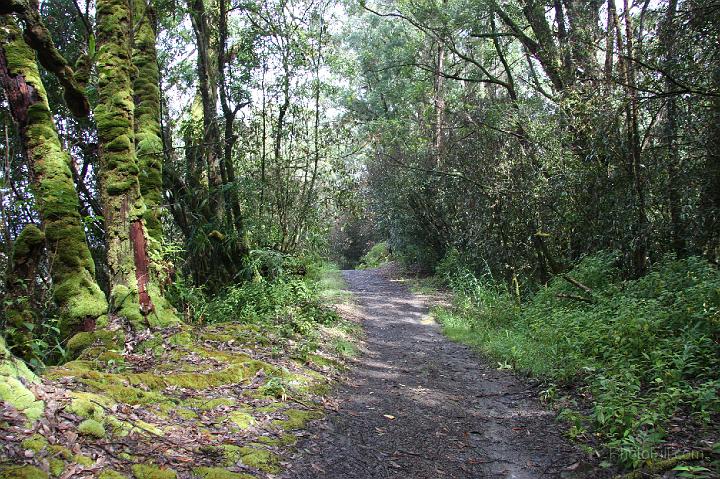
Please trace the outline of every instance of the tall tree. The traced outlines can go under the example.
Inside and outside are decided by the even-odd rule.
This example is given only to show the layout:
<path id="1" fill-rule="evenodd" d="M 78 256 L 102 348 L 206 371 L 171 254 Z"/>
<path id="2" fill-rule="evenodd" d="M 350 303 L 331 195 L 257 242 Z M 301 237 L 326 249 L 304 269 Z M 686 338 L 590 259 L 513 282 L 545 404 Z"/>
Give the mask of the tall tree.
<path id="1" fill-rule="evenodd" d="M 5 17 L 3 26 L 0 53 L 0 78 L 14 119 L 18 126 L 29 168 L 33 175 L 33 186 L 49 255 L 53 282 L 53 295 L 62 312 L 61 325 L 62 335 L 67 337 L 78 331 L 92 330 L 97 320 L 108 311 L 106 300 L 95 280 L 95 266 L 86 242 L 84 226 L 78 210 L 79 202 L 69 165 L 71 160 L 60 143 L 35 58 L 35 52 L 25 41 L 21 32 L 13 20 Z"/>
<path id="2" fill-rule="evenodd" d="M 135 143 L 139 173 L 140 192 L 147 208 L 145 219 L 151 249 L 159 250 L 163 240 L 162 235 L 161 212 L 163 199 L 162 168 L 164 151 L 161 135 L 161 100 L 159 82 L 159 73 L 156 46 L 156 17 L 151 5 L 145 0 L 134 0 L 134 18 L 136 23 L 132 55 L 133 64 L 137 71 L 133 83 Z"/>
<path id="3" fill-rule="evenodd" d="M 167 325 L 179 321 L 172 308 L 163 296 L 154 262 L 150 258 L 148 248 L 148 232 L 145 222 L 147 206 L 140 190 L 139 169 L 135 147 L 135 105 L 133 99 L 133 67 L 132 53 L 133 13 L 128 0 L 98 0 L 97 5 L 97 44 L 98 102 L 94 110 L 100 145 L 100 186 L 105 219 L 108 267 L 110 275 L 110 296 L 111 312 L 130 321 L 136 328 Z M 152 84 L 153 79 L 144 77 L 138 82 Z M 148 75 L 148 69 L 140 69 L 139 76 Z M 140 122 L 144 129 L 148 124 Z"/>

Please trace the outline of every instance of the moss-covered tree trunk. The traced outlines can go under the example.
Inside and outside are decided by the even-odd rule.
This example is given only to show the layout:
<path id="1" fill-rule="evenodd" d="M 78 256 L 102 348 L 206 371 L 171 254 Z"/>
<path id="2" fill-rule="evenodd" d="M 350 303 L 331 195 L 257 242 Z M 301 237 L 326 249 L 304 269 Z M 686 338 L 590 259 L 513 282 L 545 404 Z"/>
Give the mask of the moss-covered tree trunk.
<path id="1" fill-rule="evenodd" d="M 161 135 L 161 103 L 156 45 L 155 15 L 149 4 L 144 0 L 134 0 L 134 15 L 136 26 L 132 59 L 137 72 L 133 83 L 135 111 L 135 143 L 139 175 L 140 191 L 147 208 L 145 218 L 151 249 L 159 250 L 162 242 L 162 226 L 160 221 L 162 201 L 162 180 L 163 146 Z"/>
<path id="2" fill-rule="evenodd" d="M 11 406 L 24 414 L 31 422 L 36 420 L 44 413 L 44 403 L 36 399 L 34 394 L 28 388 L 27 384 L 39 383 L 39 379 L 28 368 L 23 362 L 15 358 L 8 350 L 4 339 L 0 335 L 0 402 Z"/>
<path id="3" fill-rule="evenodd" d="M 106 228 L 106 238 L 110 276 L 111 312 L 127 319 L 136 328 L 168 325 L 178 320 L 171 307 L 163 297 L 157 279 L 157 273 L 148 253 L 148 234 L 145 225 L 146 204 L 140 189 L 139 170 L 135 146 L 134 109 L 132 73 L 134 69 L 132 58 L 132 12 L 128 0 L 98 0 L 97 5 L 97 39 L 98 103 L 95 110 L 100 146 L 100 181 Z"/>
<path id="4" fill-rule="evenodd" d="M 37 226 L 29 223 L 17 237 L 13 245 L 10 265 L 6 278 L 6 293 L 3 306 L 5 318 L 5 334 L 10 347 L 15 355 L 29 361 L 37 359 L 31 346 L 33 338 L 33 331 L 37 321 L 37 309 L 33 303 L 34 288 L 38 263 L 45 246 L 45 236 Z"/>
<path id="5" fill-rule="evenodd" d="M 107 312 L 107 303 L 94 278 L 95 266 L 86 242 L 84 227 L 78 210 L 79 200 L 74 185 L 69 165 L 70 158 L 61 146 L 35 59 L 35 52 L 24 40 L 20 30 L 13 20 L 5 18 L 1 29 L 0 68 L 0 79 L 6 94 L 13 117 L 19 128 L 29 168 L 33 175 L 33 188 L 42 222 L 51 266 L 54 298 L 61 310 L 61 329 L 64 336 L 69 336 L 78 331 L 94 330 L 96 320 Z"/>

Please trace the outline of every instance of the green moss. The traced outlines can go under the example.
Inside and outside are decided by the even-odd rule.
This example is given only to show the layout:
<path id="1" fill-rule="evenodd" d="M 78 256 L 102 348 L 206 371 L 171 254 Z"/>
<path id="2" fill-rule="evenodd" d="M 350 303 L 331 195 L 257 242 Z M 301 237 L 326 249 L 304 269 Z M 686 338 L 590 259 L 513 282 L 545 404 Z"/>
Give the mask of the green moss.
<path id="1" fill-rule="evenodd" d="M 131 144 L 130 139 L 127 135 L 120 135 L 106 145 L 106 149 L 109 151 L 122 151 L 127 150 L 131 148 Z"/>
<path id="2" fill-rule="evenodd" d="M 98 479 L 127 479 L 127 476 L 124 475 L 116 471 L 112 470 L 103 470 L 98 477 Z"/>
<path id="3" fill-rule="evenodd" d="M 105 396 L 87 392 L 75 391 L 71 393 L 72 399 L 70 403 L 66 408 L 66 411 L 77 415 L 83 418 L 101 421 L 105 419 L 105 408 L 109 408 L 113 406 L 114 402 Z"/>
<path id="4" fill-rule="evenodd" d="M 182 331 L 184 332 L 177 333 L 169 337 L 168 340 L 169 344 L 184 346 L 190 346 L 194 344 L 194 339 L 192 335 L 189 331 Z"/>
<path id="5" fill-rule="evenodd" d="M 73 459 L 73 454 L 71 450 L 63 446 L 57 445 L 49 445 L 48 447 L 51 457 L 60 458 L 64 460 L 69 461 Z"/>
<path id="6" fill-rule="evenodd" d="M 322 417 L 322 413 L 318 411 L 310 411 L 294 409 L 289 409 L 282 412 L 289 418 L 286 420 L 276 420 L 272 421 L 272 424 L 278 427 L 288 430 L 295 430 L 304 428 L 308 421 Z"/>
<path id="7" fill-rule="evenodd" d="M 329 367 L 335 369 L 344 369 L 343 365 L 337 361 L 320 355 L 311 353 L 307 357 L 309 362 L 316 365 L 323 367 Z"/>
<path id="8" fill-rule="evenodd" d="M 64 472 L 66 465 L 65 461 L 55 458 L 50 458 L 49 461 L 49 470 L 51 475 L 56 477 L 61 475 Z"/>
<path id="9" fill-rule="evenodd" d="M 241 474 L 229 471 L 227 469 L 215 467 L 199 467 L 193 469 L 193 473 L 201 479 L 251 479 L 255 477 L 247 474 Z"/>
<path id="10" fill-rule="evenodd" d="M 82 434 L 92 436 L 99 438 L 103 438 L 107 435 L 105 428 L 102 423 L 93 419 L 86 419 L 80 423 L 78 427 L 78 431 Z"/>
<path id="11" fill-rule="evenodd" d="M 257 442 L 265 445 L 272 446 L 285 446 L 294 445 L 297 441 L 297 437 L 292 434 L 285 433 L 277 437 L 263 436 L 257 438 Z"/>
<path id="12" fill-rule="evenodd" d="M 7 349 L 4 339 L 0 335 L 0 400 L 12 406 L 24 414 L 31 422 L 36 420 L 44 413 L 44 403 L 36 399 L 34 395 L 25 385 L 22 381 L 29 383 L 36 383 L 40 381 L 35 374 L 31 372 L 23 362 L 13 357 Z"/>
<path id="13" fill-rule="evenodd" d="M 137 292 L 124 285 L 115 285 L 112 290 L 110 296 L 112 309 L 113 307 L 117 315 L 126 319 L 133 325 L 134 329 L 143 329 L 145 325 L 145 317 L 142 315 L 137 297 Z M 132 268 L 134 272 L 134 264 Z"/>
<path id="14" fill-rule="evenodd" d="M 132 466 L 132 471 L 136 479 L 176 479 L 177 476 L 175 471 L 171 469 L 162 468 L 152 465 L 137 464 Z"/>
<path id="15" fill-rule="evenodd" d="M 41 452 L 41 451 L 48 446 L 48 442 L 46 438 L 39 434 L 35 434 L 29 438 L 23 440 L 21 444 L 24 449 L 28 449 L 34 451 L 36 454 Z"/>
<path id="16" fill-rule="evenodd" d="M 236 426 L 240 429 L 243 430 L 248 428 L 256 423 L 256 421 L 252 415 L 246 412 L 237 411 L 233 411 L 228 415 L 228 419 Z"/>
<path id="17" fill-rule="evenodd" d="M 106 312 L 107 306 L 104 295 L 94 280 L 95 266 L 86 241 L 84 227 L 78 210 L 79 202 L 69 165 L 69 157 L 62 148 L 47 101 L 47 95 L 41 80 L 36 61 L 35 53 L 25 42 L 17 25 L 11 21 L 6 23 L 7 42 L 4 48 L 10 74 L 24 77 L 26 82 L 34 88 L 34 102 L 29 106 L 26 123 L 19 126 L 24 129 L 23 144 L 28 160 L 33 169 L 33 192 L 36 198 L 50 257 L 53 286 L 53 296 L 61 311 L 60 324 L 61 334 L 66 337 L 77 331 L 81 322 L 88 318 L 94 319 Z"/>
<path id="18" fill-rule="evenodd" d="M 256 410 L 259 412 L 274 412 L 284 407 L 284 403 L 280 402 L 273 402 L 264 406 L 258 407 Z"/>
<path id="19" fill-rule="evenodd" d="M 260 444 L 255 447 L 248 446 L 242 447 L 237 451 L 240 453 L 242 463 L 246 465 L 260 470 L 261 471 L 274 474 L 280 472 L 279 459 L 277 455 L 267 450 Z"/>
<path id="20" fill-rule="evenodd" d="M 149 244 L 150 250 L 160 250 L 162 243 L 162 226 L 160 219 L 162 212 L 162 172 L 163 146 L 161 137 L 159 72 L 157 58 L 155 32 L 150 21 L 151 15 L 146 15 L 146 2 L 134 2 L 135 17 L 141 19 L 136 27 L 132 59 L 137 71 L 133 84 L 135 107 L 135 144 L 140 172 L 139 178 L 140 190 L 148 208 L 145 218 L 150 240 Z"/>
<path id="21" fill-rule="evenodd" d="M 196 398 L 191 398 L 184 401 L 183 404 L 193 408 L 204 410 L 210 410 L 220 406 L 233 406 L 238 402 L 234 399 L 230 398 L 200 399 Z"/>
<path id="22" fill-rule="evenodd" d="M 179 408 L 175 410 L 175 413 L 180 417 L 187 420 L 193 419 L 197 419 L 199 417 L 198 414 L 191 410 L 184 408 Z"/>
<path id="23" fill-rule="evenodd" d="M 121 330 L 114 331 L 100 330 L 89 332 L 81 332 L 76 334 L 68 341 L 67 346 L 68 355 L 73 359 L 78 357 L 84 350 L 93 345 L 97 345 L 102 347 L 97 351 L 100 353 L 110 350 L 122 350 L 124 342 L 124 335 Z M 95 357 L 99 356 L 96 353 Z"/>
<path id="24" fill-rule="evenodd" d="M 27 224 L 17 237 L 13 245 L 13 254 L 14 258 L 25 258 L 39 245 L 45 242 L 45 236 L 43 232 L 33 224 Z"/>
<path id="25" fill-rule="evenodd" d="M 11 467 L 0 468 L 0 476 L 4 479 L 48 479 L 48 474 L 37 467 L 31 466 L 9 466 Z"/>
<path id="26" fill-rule="evenodd" d="M 223 458 L 223 464 L 228 467 L 233 466 L 241 459 L 241 447 L 234 445 L 225 444 L 218 447 L 219 451 Z"/>
<path id="27" fill-rule="evenodd" d="M 73 461 L 80 465 L 85 466 L 91 466 L 95 464 L 95 461 L 91 458 L 87 456 L 80 454 L 75 454 L 77 455 L 73 456 Z"/>

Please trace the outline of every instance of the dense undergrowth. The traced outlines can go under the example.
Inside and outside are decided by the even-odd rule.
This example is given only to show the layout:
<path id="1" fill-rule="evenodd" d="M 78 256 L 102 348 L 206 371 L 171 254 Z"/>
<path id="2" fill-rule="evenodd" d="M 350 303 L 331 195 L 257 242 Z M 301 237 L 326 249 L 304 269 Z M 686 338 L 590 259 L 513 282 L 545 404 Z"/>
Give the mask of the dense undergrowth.
<path id="1" fill-rule="evenodd" d="M 386 263 L 392 259 L 390 248 L 388 242 L 380 242 L 373 245 L 360 259 L 357 269 L 376 268 Z"/>
<path id="2" fill-rule="evenodd" d="M 219 295 L 207 296 L 202 289 L 191 288 L 178 281 L 173 288 L 173 299 L 188 315 L 185 325 L 135 332 L 116 322 L 97 332 L 77 336 L 67 348 L 70 362 L 46 369 L 39 379 L 29 379 L 28 405 L 7 398 L 0 426 L 6 440 L 0 442 L 0 477 L 41 479 L 67 477 L 92 472 L 104 479 L 151 479 L 185 477 L 213 479 L 241 479 L 278 474 L 281 460 L 307 422 L 322 415 L 322 399 L 333 377 L 343 368 L 343 357 L 353 353 L 358 326 L 340 318 L 333 306 L 347 298 L 338 270 L 331 265 L 285 257 L 275 272 L 265 269 L 248 282 L 228 287 Z"/>
<path id="3" fill-rule="evenodd" d="M 667 259 L 655 265 L 647 275 L 637 280 L 623 280 L 616 266 L 618 258 L 610 252 L 584 258 L 566 277 L 557 277 L 520 304 L 515 294 L 488 275 L 476 275 L 464 266 L 457 254 L 450 254 L 439 265 L 437 273 L 455 293 L 454 308 L 437 308 L 435 314 L 449 337 L 476 347 L 504 367 L 541 377 L 549 384 L 543 395 L 565 409 L 560 414 L 571 423 L 570 434 L 590 442 L 598 441 L 610 460 L 628 467 L 638 467 L 650 459 L 685 450 L 710 448 L 703 440 L 715 434 L 720 408 L 720 275 L 716 267 L 699 258 Z M 560 397 L 571 388 L 576 388 L 574 397 Z"/>

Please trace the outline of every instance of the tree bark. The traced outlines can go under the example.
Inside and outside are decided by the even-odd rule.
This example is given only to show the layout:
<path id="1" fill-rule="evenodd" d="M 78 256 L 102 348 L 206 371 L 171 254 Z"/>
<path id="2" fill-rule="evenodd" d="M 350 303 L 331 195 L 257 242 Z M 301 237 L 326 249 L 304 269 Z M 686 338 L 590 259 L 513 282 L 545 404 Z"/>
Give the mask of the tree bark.
<path id="1" fill-rule="evenodd" d="M 663 135 L 667 150 L 668 196 L 670 219 L 671 246 L 676 255 L 682 257 L 686 251 L 686 243 L 683 235 L 684 231 L 682 216 L 681 196 L 678 183 L 679 179 L 680 157 L 679 146 L 677 140 L 678 133 L 677 120 L 678 111 L 677 104 L 677 97 L 673 92 L 676 86 L 666 77 L 664 86 L 669 94 L 667 99 L 663 130 Z M 664 69 L 671 72 L 677 59 L 675 21 L 677 9 L 677 0 L 670 0 L 660 35 L 660 40 L 664 53 Z"/>
<path id="2" fill-rule="evenodd" d="M 15 355 L 29 362 L 36 358 L 31 343 L 33 336 L 33 330 L 37 322 L 37 310 L 33 300 L 37 266 L 45 246 L 45 234 L 33 224 L 28 224 L 15 239 L 13 246 L 11 259 L 6 278 L 6 295 L 3 303 L 5 319 L 5 333 L 9 345 Z"/>
<path id="3" fill-rule="evenodd" d="M 66 104 L 72 113 L 78 117 L 84 117 L 89 114 L 90 108 L 83 86 L 77 80 L 70 65 L 57 50 L 51 36 L 39 15 L 38 8 L 38 0 L 0 0 L 0 15 L 15 14 L 22 20 L 25 27 L 23 33 L 26 44 L 36 51 L 39 60 L 43 67 L 56 76 L 63 88 Z"/>
<path id="4" fill-rule="evenodd" d="M 223 170 L 219 131 L 216 121 L 216 112 L 218 96 L 217 80 L 214 76 L 211 42 L 211 34 L 205 7 L 204 0 L 188 0 L 191 21 L 196 40 L 197 54 L 198 87 L 202 102 L 203 122 L 202 154 L 207 168 L 210 199 L 213 216 L 221 222 L 224 220 L 225 206 L 222 190 L 224 174 Z"/>
<path id="5" fill-rule="evenodd" d="M 148 248 L 152 251 L 160 251 L 163 239 L 161 219 L 163 198 L 162 168 L 164 155 L 160 117 L 161 113 L 161 104 L 156 46 L 155 15 L 149 3 L 144 0 L 134 0 L 134 15 L 136 26 L 133 53 L 133 63 L 138 72 L 133 84 L 135 111 L 135 144 L 139 174 L 140 192 L 147 207 L 144 217 L 149 239 Z"/>
<path id="6" fill-rule="evenodd" d="M 133 85 L 131 74 L 134 68 L 131 55 L 132 14 L 128 0 L 97 0 L 97 37 L 98 103 L 95 110 L 100 146 L 100 187 L 105 216 L 108 265 L 110 272 L 110 300 L 113 313 L 128 320 L 135 329 L 151 326 L 165 326 L 179 321 L 173 310 L 163 297 L 153 271 L 153 265 L 147 253 L 147 233 L 144 220 L 147 208 L 140 191 L 139 170 L 135 151 Z"/>
<path id="7" fill-rule="evenodd" d="M 0 77 L 13 117 L 19 128 L 25 154 L 33 179 L 32 184 L 42 222 L 51 266 L 51 275 L 53 282 L 53 296 L 61 311 L 60 327 L 62 336 L 68 337 L 76 332 L 94 329 L 96 321 L 107 312 L 107 302 L 95 279 L 95 265 L 86 241 L 85 232 L 79 212 L 79 200 L 74 185 L 69 165 L 71 160 L 61 146 L 35 59 L 35 52 L 27 45 L 14 21 L 7 19 L 4 26 L 0 56 Z"/>

